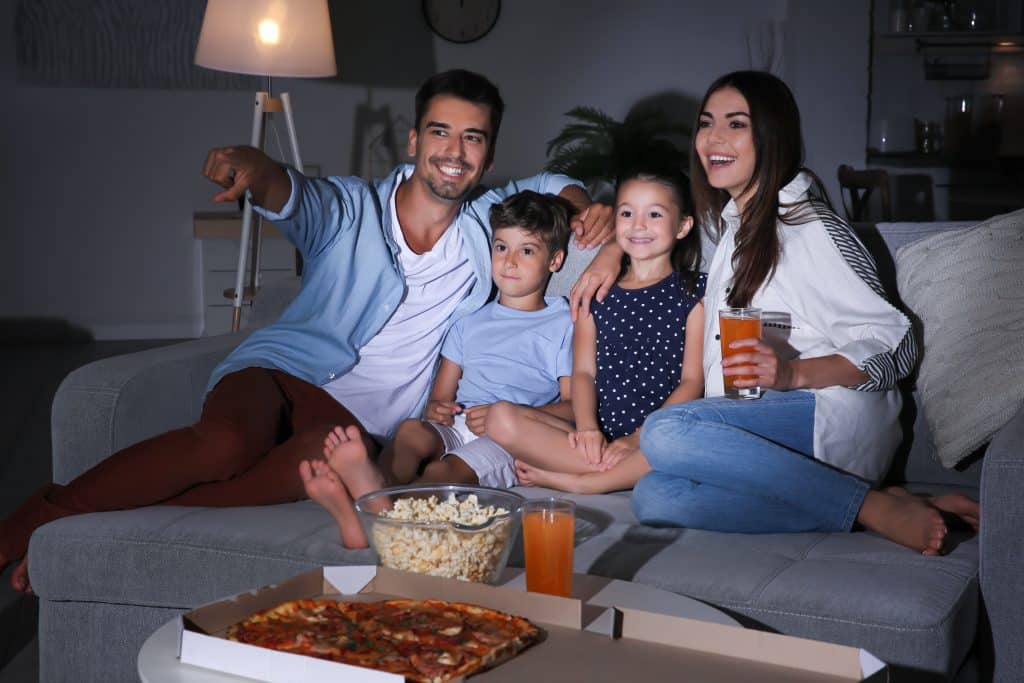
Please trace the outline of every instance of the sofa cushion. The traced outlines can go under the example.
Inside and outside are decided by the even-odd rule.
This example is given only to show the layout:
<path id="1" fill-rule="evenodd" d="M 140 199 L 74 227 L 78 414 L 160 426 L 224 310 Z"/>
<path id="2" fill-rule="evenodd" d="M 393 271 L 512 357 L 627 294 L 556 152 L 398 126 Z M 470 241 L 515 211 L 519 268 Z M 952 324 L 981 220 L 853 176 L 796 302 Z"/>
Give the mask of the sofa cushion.
<path id="1" fill-rule="evenodd" d="M 924 350 L 917 381 L 924 414 L 930 429 L 939 461 L 951 468 L 987 441 L 1024 403 L 1024 272 L 1019 265 L 1024 262 L 1024 210 L 986 220 L 973 228 L 934 235 L 904 247 L 897 252 L 896 266 L 899 289 L 904 302 L 921 323 Z"/>
<path id="2" fill-rule="evenodd" d="M 890 662 L 939 671 L 954 670 L 973 638 L 977 607 L 977 543 L 967 541 L 946 557 L 926 558 L 869 534 L 782 534 L 739 536 L 690 530 L 650 528 L 638 525 L 630 510 L 627 494 L 569 497 L 578 501 L 575 571 L 631 580 L 689 595 L 746 617 L 748 622 L 786 633 L 863 647 Z M 132 617 L 142 609 L 181 610 L 283 579 L 321 564 L 372 564 L 373 552 L 342 549 L 332 517 L 313 502 L 246 508 L 155 507 L 66 518 L 38 529 L 29 548 L 33 588 L 47 604 L 121 604 Z M 528 497 L 563 494 L 540 489 L 517 489 Z M 509 564 L 522 567 L 521 543 L 516 544 Z"/>
<path id="3" fill-rule="evenodd" d="M 831 534 L 733 535 L 686 529 L 655 529 L 639 525 L 618 524 L 588 543 L 602 545 L 597 557 L 584 546 L 576 551 L 590 562 L 581 566 L 577 557 L 577 571 L 631 580 L 693 597 L 728 611 L 745 624 L 798 636 L 864 648 L 889 663 L 937 673 L 949 678 L 960 668 L 974 640 L 978 616 L 978 541 L 966 540 L 947 556 L 928 558 L 867 533 Z"/>
<path id="4" fill-rule="evenodd" d="M 88 514 L 65 518 L 39 528 L 32 537 L 30 548 L 31 577 L 35 591 L 48 600 L 77 600 L 136 604 L 187 609 L 244 590 L 280 581 L 300 572 L 322 565 L 373 564 L 377 559 L 371 550 L 349 550 L 341 547 L 336 524 L 323 508 L 310 500 L 282 505 L 224 508 L 156 506 L 127 511 Z M 578 543 L 590 538 L 617 521 L 630 518 L 628 496 L 607 496 L 599 509 L 593 505 L 578 516 L 576 535 Z M 509 563 L 522 567 L 521 542 L 516 544 Z M 75 556 L 76 563 L 48 562 L 46 558 Z"/>

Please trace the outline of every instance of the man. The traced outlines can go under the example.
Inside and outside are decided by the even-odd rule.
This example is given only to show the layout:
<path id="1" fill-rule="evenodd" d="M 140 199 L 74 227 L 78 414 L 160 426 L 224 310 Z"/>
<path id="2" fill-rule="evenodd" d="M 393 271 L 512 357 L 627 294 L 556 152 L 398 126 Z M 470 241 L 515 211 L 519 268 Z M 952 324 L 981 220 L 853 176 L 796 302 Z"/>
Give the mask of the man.
<path id="1" fill-rule="evenodd" d="M 302 252 L 305 264 L 302 289 L 277 322 L 252 334 L 213 371 L 201 419 L 193 426 L 162 434 L 117 452 L 65 486 L 46 485 L 0 524 L 0 569 L 24 556 L 31 532 L 46 522 L 69 515 L 158 504 L 218 506 L 273 504 L 306 498 L 298 464 L 319 450 L 334 425 L 355 426 L 365 441 L 387 439 L 401 420 L 422 412 L 443 334 L 454 320 L 481 307 L 491 294 L 487 213 L 491 204 L 521 189 L 558 193 L 582 210 L 574 226 L 582 240 L 596 245 L 611 233 L 611 207 L 590 206 L 586 193 L 565 176 L 541 175 L 486 192 L 477 186 L 491 163 L 504 106 L 496 87 L 482 76 L 461 70 L 437 74 L 423 85 L 416 95 L 416 127 L 409 132 L 408 151 L 416 163 L 398 168 L 385 180 L 371 184 L 356 178 L 307 179 L 293 169 L 284 169 L 257 149 L 242 147 L 214 149 L 207 156 L 204 175 L 224 188 L 215 201 L 235 201 L 248 191 L 261 214 L 273 220 Z M 15 590 L 30 589 L 24 560 L 11 575 Z"/>

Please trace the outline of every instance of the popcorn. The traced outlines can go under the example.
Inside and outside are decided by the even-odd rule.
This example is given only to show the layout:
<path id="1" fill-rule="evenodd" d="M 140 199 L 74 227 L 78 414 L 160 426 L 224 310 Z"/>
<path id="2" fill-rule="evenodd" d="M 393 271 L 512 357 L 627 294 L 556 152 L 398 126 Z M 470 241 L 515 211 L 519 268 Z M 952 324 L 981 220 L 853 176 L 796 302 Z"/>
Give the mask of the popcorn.
<path id="1" fill-rule="evenodd" d="M 400 570 L 471 581 L 493 582 L 502 566 L 517 526 L 507 509 L 495 506 L 480 506 L 476 494 L 471 494 L 460 502 L 452 492 L 446 501 L 439 501 L 435 495 L 425 498 L 402 498 L 394 501 L 392 509 L 379 513 L 380 523 L 373 523 L 373 544 L 383 565 Z M 451 527 L 451 523 L 474 526 L 483 524 L 493 519 L 494 523 L 481 530 L 461 530 Z M 391 520 L 403 524 L 391 524 L 384 520 Z"/>

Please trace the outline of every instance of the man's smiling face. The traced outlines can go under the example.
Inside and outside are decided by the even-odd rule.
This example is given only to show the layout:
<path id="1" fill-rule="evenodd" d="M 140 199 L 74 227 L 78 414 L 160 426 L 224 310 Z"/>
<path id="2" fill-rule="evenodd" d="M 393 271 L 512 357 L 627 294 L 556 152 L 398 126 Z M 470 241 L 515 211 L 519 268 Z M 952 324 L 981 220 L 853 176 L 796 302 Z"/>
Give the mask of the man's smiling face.
<path id="1" fill-rule="evenodd" d="M 462 201 L 479 183 L 484 173 L 490 169 L 492 161 L 492 136 L 489 107 L 446 95 L 438 95 L 431 99 L 418 126 L 409 133 L 408 154 L 416 159 L 413 178 L 423 182 L 436 198 L 448 201 Z"/>

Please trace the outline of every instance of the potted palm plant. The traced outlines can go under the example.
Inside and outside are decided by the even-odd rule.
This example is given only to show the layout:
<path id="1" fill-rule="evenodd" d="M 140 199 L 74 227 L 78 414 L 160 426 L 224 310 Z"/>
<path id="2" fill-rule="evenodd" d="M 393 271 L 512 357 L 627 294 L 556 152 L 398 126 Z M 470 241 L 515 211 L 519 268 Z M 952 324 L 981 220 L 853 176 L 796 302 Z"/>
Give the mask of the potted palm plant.
<path id="1" fill-rule="evenodd" d="M 565 174 L 583 181 L 594 199 L 601 201 L 611 201 L 616 180 L 621 173 L 640 162 L 647 164 L 666 165 L 686 170 L 688 162 L 688 140 L 691 134 L 690 126 L 672 122 L 662 109 L 634 110 L 621 123 L 596 107 L 580 106 L 565 113 L 571 120 L 547 145 L 546 170 Z"/>

